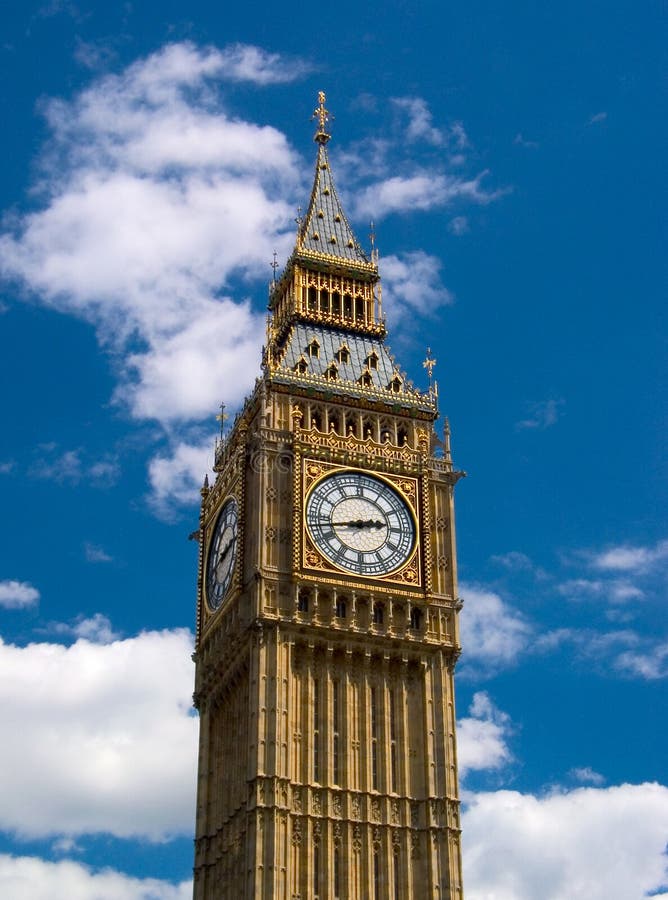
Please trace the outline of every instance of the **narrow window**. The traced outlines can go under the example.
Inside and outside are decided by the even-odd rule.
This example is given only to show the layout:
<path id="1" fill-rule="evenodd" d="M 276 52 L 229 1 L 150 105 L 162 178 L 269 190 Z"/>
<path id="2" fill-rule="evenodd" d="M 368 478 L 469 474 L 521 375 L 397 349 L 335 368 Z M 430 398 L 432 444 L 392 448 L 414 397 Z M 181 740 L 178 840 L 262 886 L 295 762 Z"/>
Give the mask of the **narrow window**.
<path id="1" fill-rule="evenodd" d="M 329 292 L 323 288 L 320 292 L 320 311 L 323 313 L 329 313 Z"/>
<path id="2" fill-rule="evenodd" d="M 334 291 L 331 296 L 331 311 L 333 315 L 339 316 L 341 312 L 341 296 L 338 291 Z"/>
<path id="3" fill-rule="evenodd" d="M 393 855 L 394 896 L 394 900 L 401 900 L 400 895 L 400 869 L 399 850 L 395 847 Z"/>
<path id="4" fill-rule="evenodd" d="M 336 679 L 333 683 L 332 703 L 333 723 L 333 784 L 340 784 L 340 683 Z"/>
<path id="5" fill-rule="evenodd" d="M 384 607 L 382 603 L 376 602 L 373 606 L 373 623 L 377 625 L 382 625 L 384 621 Z"/>
<path id="6" fill-rule="evenodd" d="M 319 726 L 320 718 L 319 714 L 320 704 L 320 683 L 318 678 L 314 678 L 313 685 L 313 778 L 315 782 L 320 782 L 320 731 Z"/>
<path id="7" fill-rule="evenodd" d="M 298 595 L 298 611 L 302 613 L 307 613 L 309 608 L 309 594 L 307 590 L 301 590 Z"/>
<path id="8" fill-rule="evenodd" d="M 308 311 L 316 311 L 317 307 L 317 292 L 315 287 L 308 287 Z"/>
<path id="9" fill-rule="evenodd" d="M 396 714 L 395 691 L 390 689 L 389 698 L 390 728 L 390 742 L 391 784 L 391 791 L 397 793 L 397 743 Z"/>
<path id="10" fill-rule="evenodd" d="M 333 362 L 327 369 L 325 373 L 325 377 L 329 380 L 336 380 L 338 377 L 338 371 L 336 366 Z"/>
<path id="11" fill-rule="evenodd" d="M 337 597 L 335 613 L 336 617 L 342 619 L 346 619 L 346 602 L 345 598 Z"/>
<path id="12" fill-rule="evenodd" d="M 422 617 L 422 613 L 420 609 L 416 607 L 412 607 L 410 614 L 410 628 L 413 630 L 419 631 L 421 625 Z"/>
<path id="13" fill-rule="evenodd" d="M 370 699 L 371 703 L 371 754 L 372 776 L 372 788 L 378 791 L 378 721 L 377 698 L 377 690 L 372 686 Z"/>
<path id="14" fill-rule="evenodd" d="M 337 846 L 334 851 L 334 894 L 335 900 L 340 900 L 340 853 Z"/>
<path id="15" fill-rule="evenodd" d="M 364 321 L 364 300 L 361 298 L 357 298 L 355 303 L 356 311 L 356 316 L 355 314 L 356 321 L 360 322 Z"/>
<path id="16" fill-rule="evenodd" d="M 315 843 L 313 849 L 313 853 L 312 857 L 313 861 L 313 890 L 314 900 L 318 900 L 319 894 L 320 870 L 320 851 L 319 844 Z"/>
<path id="17" fill-rule="evenodd" d="M 373 870 L 374 892 L 374 900 L 380 900 L 380 875 L 379 854 L 378 849 L 374 849 L 373 860 Z"/>
<path id="18" fill-rule="evenodd" d="M 314 338 L 311 342 L 308 347 L 308 352 L 310 357 L 315 358 L 319 358 L 319 348 L 320 346 L 318 341 Z"/>
<path id="19" fill-rule="evenodd" d="M 353 303 L 351 295 L 345 293 L 344 298 L 344 317 L 348 319 L 352 319 L 353 313 Z"/>

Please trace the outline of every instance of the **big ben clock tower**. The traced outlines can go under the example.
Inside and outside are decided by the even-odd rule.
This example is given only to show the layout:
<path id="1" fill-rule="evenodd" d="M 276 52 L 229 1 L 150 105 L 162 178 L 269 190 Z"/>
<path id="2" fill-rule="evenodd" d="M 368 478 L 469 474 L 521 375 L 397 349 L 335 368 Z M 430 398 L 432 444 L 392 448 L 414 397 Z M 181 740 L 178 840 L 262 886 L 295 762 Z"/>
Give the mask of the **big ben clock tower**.
<path id="1" fill-rule="evenodd" d="M 418 392 L 398 367 L 386 346 L 377 259 L 361 250 L 338 199 L 328 161 L 328 113 L 319 94 L 316 173 L 307 213 L 299 222 L 296 247 L 270 293 L 270 318 L 261 376 L 227 436 L 216 445 L 215 482 L 202 488 L 196 651 L 196 703 L 200 717 L 200 732 L 194 891 L 195 900 L 460 900 L 462 893 L 453 675 L 459 647 L 453 491 L 460 474 L 451 463 L 447 425 L 443 455 L 435 455 L 436 391 Z"/>

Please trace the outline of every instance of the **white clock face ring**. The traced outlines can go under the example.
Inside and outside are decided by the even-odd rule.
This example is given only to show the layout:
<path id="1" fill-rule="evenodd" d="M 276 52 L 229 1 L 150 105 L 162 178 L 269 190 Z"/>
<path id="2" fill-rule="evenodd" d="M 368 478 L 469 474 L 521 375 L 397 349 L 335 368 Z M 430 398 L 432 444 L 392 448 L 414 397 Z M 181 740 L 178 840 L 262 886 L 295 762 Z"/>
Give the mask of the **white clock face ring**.
<path id="1" fill-rule="evenodd" d="M 206 593 L 208 603 L 211 609 L 217 609 L 227 593 L 231 583 L 237 556 L 238 513 L 236 501 L 232 498 L 223 505 L 217 520 L 209 547 L 206 574 Z"/>
<path id="2" fill-rule="evenodd" d="M 404 498 L 391 485 L 379 478 L 359 471 L 347 470 L 328 475 L 317 482 L 309 492 L 306 503 L 306 523 L 309 535 L 320 552 L 338 568 L 366 576 L 386 575 L 398 569 L 408 561 L 415 547 L 416 529 L 413 515 Z"/>

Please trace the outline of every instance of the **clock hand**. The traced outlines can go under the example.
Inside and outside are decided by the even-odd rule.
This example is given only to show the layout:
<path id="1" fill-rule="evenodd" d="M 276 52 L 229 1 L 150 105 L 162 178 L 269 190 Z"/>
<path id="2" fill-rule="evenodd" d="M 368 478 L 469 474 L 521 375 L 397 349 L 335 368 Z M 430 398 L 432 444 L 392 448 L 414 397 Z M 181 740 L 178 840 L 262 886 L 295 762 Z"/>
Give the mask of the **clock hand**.
<path id="1" fill-rule="evenodd" d="M 219 566 L 232 547 L 234 543 L 234 538 L 228 542 L 225 548 L 221 552 L 217 562 L 215 566 Z"/>
<path id="2" fill-rule="evenodd" d="M 386 523 L 380 520 L 371 520 L 373 519 L 365 520 L 360 519 L 341 522 L 332 522 L 331 524 L 335 527 L 350 527 L 359 529 L 367 527 L 374 528 L 382 528 L 386 526 Z"/>

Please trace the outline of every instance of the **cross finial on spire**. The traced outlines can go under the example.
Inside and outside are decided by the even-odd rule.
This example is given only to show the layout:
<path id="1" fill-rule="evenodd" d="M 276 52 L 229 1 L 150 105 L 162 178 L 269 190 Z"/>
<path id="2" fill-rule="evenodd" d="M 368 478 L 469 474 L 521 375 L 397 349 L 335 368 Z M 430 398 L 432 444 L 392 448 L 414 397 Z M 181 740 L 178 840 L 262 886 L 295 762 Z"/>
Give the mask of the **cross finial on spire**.
<path id="1" fill-rule="evenodd" d="M 224 438 L 225 422 L 229 417 L 225 410 L 225 404 L 221 402 L 220 407 L 220 414 L 216 415 L 216 419 L 220 421 L 220 425 L 221 429 L 220 436 L 221 442 Z"/>
<path id="2" fill-rule="evenodd" d="M 326 144 L 329 140 L 331 136 L 326 129 L 327 124 L 331 118 L 329 112 L 325 107 L 326 96 L 324 91 L 319 91 L 318 96 L 319 105 L 315 110 L 312 118 L 318 120 L 318 127 L 314 139 L 317 143 Z"/>

